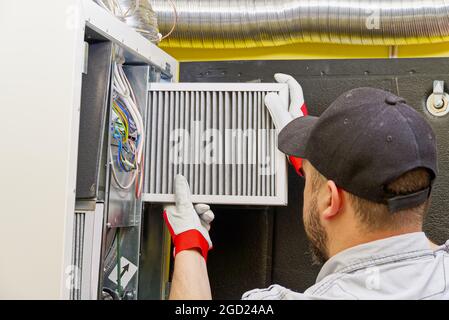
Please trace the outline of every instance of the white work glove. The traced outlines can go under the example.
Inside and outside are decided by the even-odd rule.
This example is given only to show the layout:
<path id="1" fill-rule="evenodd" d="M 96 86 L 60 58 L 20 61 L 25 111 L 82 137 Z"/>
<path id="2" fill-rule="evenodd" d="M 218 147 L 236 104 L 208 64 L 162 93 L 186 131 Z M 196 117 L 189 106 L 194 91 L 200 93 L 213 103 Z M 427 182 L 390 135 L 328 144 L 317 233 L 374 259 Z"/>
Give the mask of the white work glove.
<path id="1" fill-rule="evenodd" d="M 175 197 L 176 205 L 165 206 L 163 216 L 172 237 L 175 249 L 173 254 L 175 255 L 184 250 L 195 249 L 199 250 L 206 261 L 208 252 L 212 247 L 212 243 L 209 235 L 210 225 L 214 218 L 214 214 L 210 209 L 209 205 L 203 204 L 198 204 L 194 206 L 191 201 L 191 192 L 187 181 L 185 177 L 179 174 L 175 178 Z"/>
<path id="2" fill-rule="evenodd" d="M 265 98 L 265 103 L 270 113 L 276 128 L 279 132 L 288 124 L 293 120 L 299 117 L 305 116 L 308 114 L 306 105 L 304 101 L 304 97 L 302 88 L 298 82 L 291 76 L 285 74 L 279 73 L 274 75 L 275 80 L 279 83 L 287 83 L 289 88 L 290 104 L 278 94 L 272 93 L 267 94 Z M 302 159 L 291 156 L 288 156 L 289 161 L 293 166 L 298 174 L 301 175 L 300 169 L 302 166 Z"/>

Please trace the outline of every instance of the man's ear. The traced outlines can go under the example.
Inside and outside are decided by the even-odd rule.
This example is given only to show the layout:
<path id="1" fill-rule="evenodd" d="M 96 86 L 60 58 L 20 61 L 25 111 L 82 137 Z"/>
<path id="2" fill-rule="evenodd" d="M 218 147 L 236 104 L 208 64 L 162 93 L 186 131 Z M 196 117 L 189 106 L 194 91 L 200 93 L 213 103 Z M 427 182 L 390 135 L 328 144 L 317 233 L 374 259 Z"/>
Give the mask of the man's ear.
<path id="1" fill-rule="evenodd" d="M 334 181 L 330 180 L 328 180 L 326 184 L 326 186 L 328 190 L 328 195 L 327 199 L 326 208 L 323 213 L 323 218 L 327 220 L 336 217 L 336 216 L 340 211 L 340 210 L 342 203 L 342 196 L 339 190 Z"/>

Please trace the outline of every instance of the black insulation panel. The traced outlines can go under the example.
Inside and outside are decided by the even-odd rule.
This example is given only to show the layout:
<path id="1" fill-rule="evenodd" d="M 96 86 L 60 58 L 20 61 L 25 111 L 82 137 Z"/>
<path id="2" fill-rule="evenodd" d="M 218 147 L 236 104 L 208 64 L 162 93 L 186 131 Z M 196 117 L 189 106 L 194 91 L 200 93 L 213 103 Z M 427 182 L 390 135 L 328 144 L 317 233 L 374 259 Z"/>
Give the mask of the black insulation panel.
<path id="1" fill-rule="evenodd" d="M 304 89 L 305 99 L 311 115 L 319 115 L 344 91 L 358 87 L 369 86 L 388 90 L 405 98 L 411 106 L 423 114 L 433 127 L 438 140 L 439 177 L 434 186 L 431 208 L 425 222 L 425 231 L 432 240 L 440 244 L 449 239 L 449 115 L 439 118 L 430 115 L 425 109 L 425 101 L 432 91 L 433 80 L 443 80 L 449 85 L 449 58 L 427 58 L 425 59 L 381 59 L 335 60 L 243 61 L 201 62 L 181 63 L 180 82 L 273 82 L 273 74 L 280 72 L 290 74 L 298 80 Z M 307 242 L 302 223 L 302 200 L 303 184 L 291 168 L 289 174 L 289 207 L 268 210 L 262 209 L 258 213 L 247 214 L 247 209 L 217 209 L 215 222 L 211 234 L 216 249 L 210 253 L 209 272 L 214 297 L 226 299 L 238 299 L 245 290 L 277 283 L 302 292 L 313 284 L 320 268 L 311 265 L 311 260 L 307 253 Z M 445 92 L 449 92 L 447 85 Z"/>
<path id="2" fill-rule="evenodd" d="M 101 179 L 101 174 L 104 175 L 106 159 L 105 139 L 106 139 L 105 128 L 109 97 L 109 87 L 111 75 L 112 55 L 112 44 L 109 42 L 89 43 L 88 66 L 88 70 L 87 74 L 83 74 L 81 103 L 77 177 L 76 199 L 96 199 L 101 198 L 104 193 L 104 179 Z M 103 191 L 100 195 L 98 191 Z"/>

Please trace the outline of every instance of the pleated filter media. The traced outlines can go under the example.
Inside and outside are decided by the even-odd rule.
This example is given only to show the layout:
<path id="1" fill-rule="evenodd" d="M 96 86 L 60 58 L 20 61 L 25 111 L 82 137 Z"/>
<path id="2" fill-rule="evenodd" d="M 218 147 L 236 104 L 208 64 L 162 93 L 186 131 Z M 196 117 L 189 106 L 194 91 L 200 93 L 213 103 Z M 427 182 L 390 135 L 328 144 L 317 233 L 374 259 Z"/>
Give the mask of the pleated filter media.
<path id="1" fill-rule="evenodd" d="M 174 202 L 174 177 L 178 174 L 184 175 L 188 180 L 192 193 L 193 203 L 255 205 L 287 205 L 287 189 L 286 158 L 277 148 L 277 134 L 270 115 L 264 103 L 265 96 L 270 92 L 278 93 L 288 102 L 288 87 L 282 84 L 240 83 L 172 83 L 166 84 L 157 83 L 149 85 L 147 117 L 147 137 L 145 169 L 145 192 L 142 197 L 145 202 Z"/>

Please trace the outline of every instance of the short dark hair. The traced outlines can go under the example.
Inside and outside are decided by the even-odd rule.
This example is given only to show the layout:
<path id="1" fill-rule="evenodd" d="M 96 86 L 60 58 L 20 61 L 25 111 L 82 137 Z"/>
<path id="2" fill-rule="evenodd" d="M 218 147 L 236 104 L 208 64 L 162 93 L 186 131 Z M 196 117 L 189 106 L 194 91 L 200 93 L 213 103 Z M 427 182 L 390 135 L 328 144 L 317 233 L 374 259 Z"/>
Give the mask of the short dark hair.
<path id="1" fill-rule="evenodd" d="M 402 227 L 407 226 L 422 227 L 424 217 L 428 209 L 429 203 L 429 199 L 425 202 L 412 208 L 391 213 L 386 205 L 372 202 L 356 196 L 350 193 L 350 198 L 357 214 L 360 218 L 363 225 L 368 231 L 374 231 L 388 229 L 398 230 Z M 407 172 L 386 186 L 387 191 L 395 195 L 402 195 L 419 191 L 425 188 L 429 187 L 431 180 L 429 172 L 425 169 L 419 168 Z"/>
<path id="2" fill-rule="evenodd" d="M 398 230 L 405 226 L 421 227 L 429 206 L 430 201 L 429 199 L 425 202 L 413 208 L 402 210 L 392 213 L 388 209 L 387 205 L 373 202 L 359 197 L 351 193 L 347 192 L 352 206 L 360 220 L 362 228 L 367 231 L 392 230 Z M 395 195 L 401 195 L 416 192 L 430 186 L 431 181 L 431 177 L 427 169 L 419 168 L 407 172 L 390 183 L 386 187 L 387 191 Z M 323 176 L 313 167 L 311 181 L 313 189 L 317 188 L 323 184 L 327 179 Z"/>

